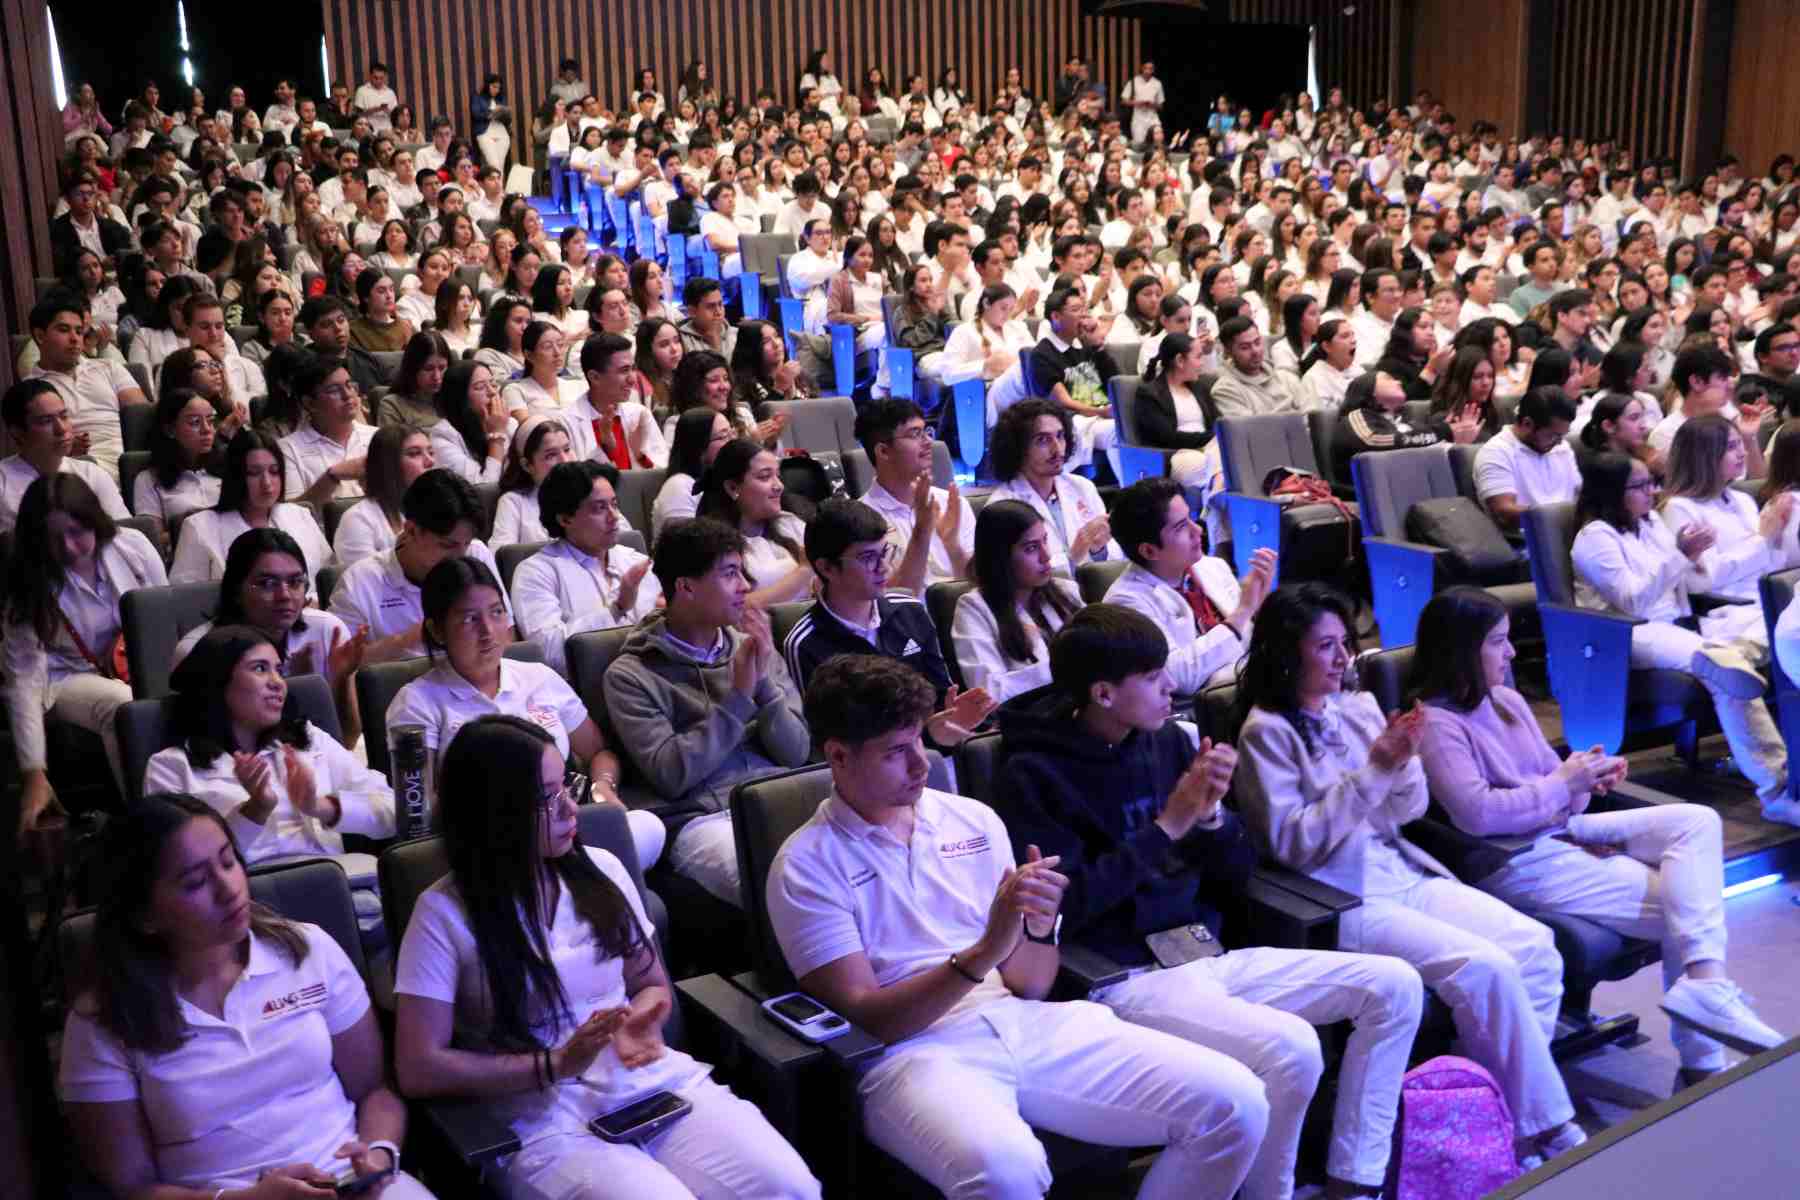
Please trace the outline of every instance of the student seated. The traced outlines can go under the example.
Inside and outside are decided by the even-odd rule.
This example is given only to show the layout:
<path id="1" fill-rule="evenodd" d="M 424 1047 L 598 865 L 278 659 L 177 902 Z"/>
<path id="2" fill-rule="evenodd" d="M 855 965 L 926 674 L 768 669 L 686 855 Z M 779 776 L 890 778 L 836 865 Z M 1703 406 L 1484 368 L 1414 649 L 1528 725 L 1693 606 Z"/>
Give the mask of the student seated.
<path id="1" fill-rule="evenodd" d="M 934 450 L 932 431 L 918 406 L 907 399 L 876 399 L 858 407 L 855 425 L 856 437 L 866 453 L 875 478 L 860 500 L 887 521 L 887 540 L 903 555 L 907 550 L 920 523 L 921 487 L 930 490 L 923 502 L 931 519 L 923 523 L 929 534 L 920 592 L 930 584 L 966 578 L 974 544 L 974 511 L 953 481 L 947 490 L 931 485 Z"/>
<path id="2" fill-rule="evenodd" d="M 340 496 L 362 496 L 368 446 L 377 428 L 362 421 L 364 413 L 361 393 L 342 360 L 315 355 L 301 367 L 293 386 L 307 418 L 300 428 L 279 442 L 285 464 L 285 499 L 320 506 Z"/>
<path id="3" fill-rule="evenodd" d="M 662 1030 L 675 1001 L 652 926 L 626 868 L 609 851 L 580 844 L 576 795 L 566 782 L 564 757 L 551 733 L 519 715 L 485 715 L 465 726 L 448 746 L 439 780 L 437 816 L 451 870 L 421 895 L 401 946 L 396 975 L 396 1069 L 408 1096 L 472 1098 L 510 1127 L 523 1146 L 489 1174 L 513 1200 L 595 1200 L 616 1196 L 667 1198 L 761 1196 L 787 1200 L 817 1200 L 821 1189 L 799 1157 L 755 1107 L 710 1078 L 710 1067 L 664 1044 Z M 642 1143 L 611 1143 L 590 1132 L 589 1121 L 663 1091 L 675 1092 L 693 1108 L 663 1132 Z"/>
<path id="4" fill-rule="evenodd" d="M 966 686 L 985 689 L 997 703 L 1050 682 L 1047 640 L 1081 605 L 1080 593 L 1072 581 L 1053 574 L 1048 529 L 1036 511 L 1020 501 L 996 500 L 985 505 L 975 523 L 975 554 L 970 566 L 976 587 L 959 598 L 951 627 L 956 660 Z"/>
<path id="5" fill-rule="evenodd" d="M 97 860 L 110 874 L 95 918 L 93 988 L 73 1003 L 64 1029 L 59 1086 L 81 1161 L 114 1196 L 330 1196 L 340 1175 L 367 1176 L 400 1166 L 406 1109 L 386 1078 L 387 1052 L 365 984 L 336 940 L 317 926 L 288 921 L 251 898 L 243 860 L 226 819 L 192 795 L 150 795 L 113 818 Z M 377 1188 L 384 1200 L 429 1200 L 430 1192 L 403 1172 Z"/>
<path id="6" fill-rule="evenodd" d="M 9 387 L 0 401 L 0 414 L 15 452 L 0 461 L 0 534 L 13 531 L 24 492 L 38 478 L 63 474 L 77 475 L 90 488 L 104 512 L 117 521 L 131 517 L 112 474 L 96 463 L 73 456 L 84 435 L 75 433 L 69 408 L 51 381 L 42 378 L 23 380 Z"/>
<path id="7" fill-rule="evenodd" d="M 491 533 L 487 541 L 490 548 L 550 540 L 540 514 L 540 487 L 554 467 L 571 459 L 571 431 L 560 417 L 543 413 L 533 413 L 521 422 L 513 434 L 509 456 L 499 481 L 500 492 Z"/>
<path id="8" fill-rule="evenodd" d="M 1457 882 L 1448 870 L 1399 831 L 1425 812 L 1429 795 L 1417 755 L 1424 719 L 1420 709 L 1384 717 L 1368 693 L 1341 690 L 1354 654 L 1353 614 L 1349 602 L 1325 585 L 1308 583 L 1275 590 L 1261 609 L 1239 684 L 1239 706 L 1247 715 L 1239 740 L 1242 815 L 1261 849 L 1285 865 L 1362 898 L 1363 902 L 1340 926 L 1339 945 L 1345 951 L 1393 955 L 1411 964 L 1452 1011 L 1464 1053 L 1493 1074 L 1505 1096 L 1524 1158 L 1542 1161 L 1586 1140 L 1549 1048 L 1562 997 L 1562 964 L 1549 929 L 1480 891 Z"/>
<path id="9" fill-rule="evenodd" d="M 220 477 L 212 473 L 216 412 L 214 404 L 199 392 L 184 388 L 166 388 L 157 400 L 157 421 L 151 435 L 149 468 L 138 473 L 133 489 L 133 507 L 135 514 L 157 518 L 165 530 L 175 521 L 196 510 L 213 508 L 217 504 L 222 486 Z"/>
<path id="10" fill-rule="evenodd" d="M 541 664 L 506 660 L 502 653 L 512 641 L 512 623 L 498 580 L 488 566 L 472 558 L 448 558 L 434 566 L 422 586 L 423 635 L 433 668 L 399 689 L 385 714 L 389 730 L 404 723 L 423 726 L 426 749 L 435 755 L 441 781 L 444 752 L 464 724 L 490 712 L 525 717 L 551 734 L 562 757 L 572 757 L 592 782 L 592 796 L 603 802 L 618 803 L 619 763 L 584 704 L 557 672 Z M 630 823 L 643 868 L 653 865 L 660 855 L 665 835 L 661 821 L 648 811 L 631 812 Z"/>
<path id="11" fill-rule="evenodd" d="M 1573 501 L 1580 487 L 1580 470 L 1573 450 L 1566 441 L 1576 407 L 1560 387 L 1541 387 L 1530 390 L 1520 399 L 1514 422 L 1483 444 L 1475 460 L 1474 477 L 1478 496 L 1490 514 L 1504 529 L 1517 530 L 1523 510 L 1538 505 Z"/>
<path id="12" fill-rule="evenodd" d="M 402 425 L 387 425 L 378 429 L 369 446 L 365 479 L 366 496 L 341 515 L 333 539 L 333 552 L 340 566 L 349 567 L 367 557 L 392 548 L 404 521 L 401 509 L 402 497 L 413 481 L 436 465 L 430 436 L 424 429 Z"/>
<path id="13" fill-rule="evenodd" d="M 566 418 L 573 435 L 573 454 L 575 458 L 609 462 L 619 469 L 659 469 L 668 465 L 670 452 L 655 418 L 647 407 L 630 397 L 637 378 L 633 343 L 616 334 L 598 333 L 585 339 L 580 348 L 580 368 L 588 388 L 567 406 Z M 541 407 L 533 411 L 552 411 Z"/>
<path id="14" fill-rule="evenodd" d="M 38 477 L 23 493 L 7 566 L 3 643 L 0 647 L 0 697 L 4 697 L 23 788 L 18 831 L 27 832 L 59 805 L 47 773 L 46 717 L 69 722 L 99 736 L 120 795 L 127 795 L 114 719 L 117 709 L 133 699 L 129 680 L 121 678 L 124 652 L 120 599 L 127 590 L 166 585 L 162 560 L 150 542 L 134 528 L 117 526 L 80 475 L 56 474 Z"/>
<path id="15" fill-rule="evenodd" d="M 590 631 L 635 625 L 657 608 L 662 594 L 647 556 L 616 541 L 625 524 L 617 501 L 618 471 L 611 464 L 586 460 L 562 463 L 550 470 L 538 492 L 542 525 L 554 540 L 516 567 L 511 592 L 522 635 L 543 647 L 546 663 L 566 678 L 568 674 L 564 647 L 567 637 Z"/>
<path id="16" fill-rule="evenodd" d="M 1254 946 L 1160 970 L 1147 939 L 1200 922 L 1221 938 L 1220 908 L 1234 906 L 1257 860 L 1240 817 L 1221 807 L 1237 760 L 1230 745 L 1199 744 L 1170 717 L 1169 644 L 1152 618 L 1108 602 L 1084 608 L 1056 633 L 1049 649 L 1055 685 L 1020 697 L 1001 708 L 1002 756 L 995 778 L 996 806 L 1016 845 L 1034 845 L 1055 858 L 1070 882 L 1064 897 L 1062 935 L 1136 971 L 1132 978 L 1090 996 L 1127 1021 L 1173 1034 L 1241 1061 L 1263 1081 L 1270 1109 L 1269 1129 L 1242 1193 L 1252 1200 L 1291 1197 L 1302 1123 L 1323 1067 L 1314 1025 L 1354 1021 L 1342 1063 L 1328 1168 L 1335 1196 L 1376 1196 L 1385 1178 L 1402 1076 L 1420 1019 L 1423 991 L 1417 972 L 1396 958 Z"/>
<path id="17" fill-rule="evenodd" d="M 656 540 L 653 570 L 667 605 L 641 621 L 604 677 L 605 706 L 623 749 L 656 794 L 702 813 L 685 824 L 670 848 L 671 866 L 729 904 L 741 904 L 738 868 L 729 810 L 730 791 L 741 781 L 801 765 L 808 758 L 810 740 L 795 689 L 773 643 L 767 615 L 748 602 L 751 585 L 744 572 L 744 540 L 735 529 L 706 517 L 670 524 Z"/>
<path id="18" fill-rule="evenodd" d="M 366 558 L 343 572 L 330 599 L 330 610 L 350 628 L 369 630 L 365 661 L 375 663 L 425 655 L 420 587 L 432 569 L 446 559 L 470 556 L 498 577 L 491 553 L 476 536 L 483 517 L 479 499 L 470 484 L 440 467 L 423 473 L 408 487 L 402 498 L 403 525 L 392 548 Z"/>
<path id="19" fill-rule="evenodd" d="M 1102 348 L 1105 339 L 1078 287 L 1052 290 L 1043 308 L 1049 325 L 1044 336 L 1030 352 L 1030 379 L 1024 381 L 1028 395 L 1047 397 L 1056 407 L 1069 414 L 1079 446 L 1072 438 L 1067 453 L 1073 466 L 1089 463 L 1095 451 L 1112 451 L 1118 442 L 1115 423 L 1107 414 L 1111 408 L 1106 389 L 1117 368 Z M 1119 473 L 1115 452 L 1114 471 Z"/>
<path id="20" fill-rule="evenodd" d="M 675 419 L 668 473 L 653 502 L 649 537 L 653 541 L 670 522 L 696 516 L 699 501 L 697 492 L 700 481 L 720 451 L 733 437 L 731 424 L 724 414 L 702 406 L 687 410 Z"/>
<path id="21" fill-rule="evenodd" d="M 508 413 L 490 367 L 482 361 L 462 361 L 454 364 L 445 372 L 441 386 L 432 397 L 439 418 L 429 429 L 435 463 L 472 483 L 491 483 L 499 480 L 516 422 Z"/>
<path id="22" fill-rule="evenodd" d="M 1693 522 L 1713 533 L 1712 547 L 1703 551 L 1691 574 L 1689 586 L 1739 602 L 1710 610 L 1701 624 L 1708 635 L 1738 641 L 1759 668 L 1767 662 L 1767 628 L 1760 607 L 1759 580 L 1764 575 L 1792 565 L 1782 539 L 1800 496 L 1790 492 L 1775 495 L 1759 510 L 1756 500 L 1731 486 L 1746 470 L 1747 440 L 1734 424 L 1719 414 L 1691 418 L 1680 427 L 1671 443 L 1661 516 L 1667 527 L 1676 531 Z"/>
<path id="23" fill-rule="evenodd" d="M 734 529 L 744 541 L 742 569 L 754 589 L 749 602 L 759 609 L 811 595 L 815 579 L 803 548 L 804 526 L 799 517 L 782 509 L 783 488 L 777 456 L 752 440 L 739 438 L 727 443 L 717 454 L 704 479 L 697 515 L 720 521 Z"/>
<path id="24" fill-rule="evenodd" d="M 805 712 L 832 772 L 833 792 L 776 855 L 766 883 L 770 921 L 799 987 L 890 1045 L 857 1082 L 865 1135 L 947 1196 L 1040 1198 L 1053 1182 L 1045 1152 L 1031 1126 L 1106 1145 L 1164 1147 L 1139 1188 L 1139 1197 L 1231 1198 L 1250 1172 L 1271 1113 L 1261 1082 L 1242 1064 L 1182 1038 L 1123 1021 L 1105 1007 L 1086 1001 L 1044 1003 L 1058 970 L 1061 906 L 1069 880 L 1032 844 L 1019 865 L 999 815 L 979 802 L 928 788 L 922 730 L 934 707 L 931 685 L 900 662 L 871 656 L 841 656 L 819 668 L 808 689 Z"/>
<path id="25" fill-rule="evenodd" d="M 208 582 L 223 577 L 231 547 L 244 533 L 253 529 L 275 529 L 287 535 L 301 550 L 305 565 L 308 603 L 330 599 L 316 596 L 316 574 L 332 559 L 332 551 L 317 520 L 304 506 L 283 501 L 287 464 L 275 439 L 254 430 L 241 430 L 226 448 L 220 494 L 214 508 L 194 511 L 183 521 L 168 579 L 175 584 Z"/>
<path id="26" fill-rule="evenodd" d="M 1014 499 L 1029 505 L 1045 521 L 1056 574 L 1073 579 L 1076 566 L 1119 556 L 1122 552 L 1111 534 L 1107 511 L 1095 485 L 1087 478 L 1067 472 L 1074 431 L 1069 413 L 1051 400 L 1031 399 L 1007 408 L 992 432 L 990 452 L 998 484 L 989 500 Z"/>
<path id="27" fill-rule="evenodd" d="M 1416 423 L 1404 413 L 1408 397 L 1401 380 L 1379 369 L 1367 372 L 1350 383 L 1333 432 L 1332 448 L 1333 470 L 1338 480 L 1352 479 L 1352 460 L 1359 454 L 1454 443 L 1460 445 L 1473 444 L 1481 426 L 1479 414 L 1466 406 L 1461 410 Z"/>
<path id="28" fill-rule="evenodd" d="M 1767 684 L 1758 664 L 1766 660 L 1766 649 L 1742 637 L 1742 618 L 1726 610 L 1700 618 L 1700 633 L 1676 623 L 1693 616 L 1688 589 L 1707 580 L 1702 563 L 1717 538 L 1711 526 L 1692 520 L 1676 526 L 1653 515 L 1655 483 L 1642 462 L 1605 452 L 1582 463 L 1582 492 L 1575 516 L 1576 533 L 1571 551 L 1577 604 L 1639 619 L 1631 631 L 1631 667 L 1691 671 L 1707 689 L 1736 764 L 1754 786 L 1767 819 L 1800 825 L 1800 810 L 1787 795 L 1787 752 L 1762 699 Z"/>
<path id="29" fill-rule="evenodd" d="M 1603 795 L 1625 778 L 1627 762 L 1595 747 L 1560 760 L 1546 741 L 1526 700 L 1506 684 L 1514 655 L 1506 607 L 1482 588 L 1455 587 L 1434 595 L 1421 614 L 1409 691 L 1426 705 L 1419 754 L 1433 797 L 1457 827 L 1475 836 L 1532 835 L 1535 844 L 1474 884 L 1524 912 L 1554 912 L 1583 916 L 1626 936 L 1661 942 L 1665 1010 L 1673 1019 L 1670 1035 L 1680 1056 L 1683 1087 L 1724 1068 L 1723 1043 L 1750 1053 L 1774 1047 L 1785 1039 L 1758 1018 L 1726 972 L 1721 821 L 1713 810 L 1693 803 L 1654 804 L 1600 813 L 1586 812 L 1592 797 Z"/>
<path id="30" fill-rule="evenodd" d="M 1192 519 L 1180 487 L 1170 479 L 1145 478 L 1120 493 L 1112 513 L 1113 529 L 1131 563 L 1107 591 L 1105 601 L 1140 612 L 1162 628 L 1170 643 L 1169 670 L 1177 694 L 1194 695 L 1210 684 L 1230 683 L 1251 636 L 1254 617 L 1268 593 L 1276 565 L 1276 552 L 1265 547 L 1253 553 L 1251 570 L 1240 582 L 1224 560 L 1205 554 L 1202 530 Z"/>

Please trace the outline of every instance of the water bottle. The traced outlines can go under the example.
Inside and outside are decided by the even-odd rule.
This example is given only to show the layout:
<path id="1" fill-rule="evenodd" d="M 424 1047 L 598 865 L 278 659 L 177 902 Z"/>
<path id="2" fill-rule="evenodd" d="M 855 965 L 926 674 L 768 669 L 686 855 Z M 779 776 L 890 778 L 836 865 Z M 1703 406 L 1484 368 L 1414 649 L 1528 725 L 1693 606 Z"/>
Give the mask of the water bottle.
<path id="1" fill-rule="evenodd" d="M 415 723 L 389 727 L 390 776 L 396 804 L 397 836 L 403 839 L 430 833 L 431 812 L 435 795 L 432 758 L 426 744 L 424 727 Z"/>

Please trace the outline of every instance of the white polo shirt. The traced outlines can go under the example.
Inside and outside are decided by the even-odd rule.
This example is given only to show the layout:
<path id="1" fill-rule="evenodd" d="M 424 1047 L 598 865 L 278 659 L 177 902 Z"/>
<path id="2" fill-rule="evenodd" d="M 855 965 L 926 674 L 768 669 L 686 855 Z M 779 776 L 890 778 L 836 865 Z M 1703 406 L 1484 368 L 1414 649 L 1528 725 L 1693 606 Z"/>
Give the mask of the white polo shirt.
<path id="1" fill-rule="evenodd" d="M 139 472 L 134 481 L 132 506 L 137 515 L 155 515 L 166 523 L 200 509 L 209 509 L 217 504 L 222 487 L 222 479 L 207 472 L 190 470 L 180 472 L 173 487 L 163 488 L 158 481 L 154 467 Z"/>
<path id="2" fill-rule="evenodd" d="M 332 543 L 334 556 L 341 565 L 347 567 L 375 554 L 391 549 L 397 541 L 397 536 L 379 502 L 371 497 L 366 497 L 341 515 Z"/>
<path id="3" fill-rule="evenodd" d="M 540 644 L 550 667 L 563 676 L 568 674 L 564 647 L 567 638 L 585 632 L 634 625 L 655 610 L 661 597 L 660 585 L 653 573 L 646 572 L 639 584 L 633 605 L 622 609 L 617 602 L 625 572 L 646 560 L 646 556 L 626 546 L 612 546 L 603 560 L 587 554 L 562 538 L 557 540 L 519 564 L 514 573 L 511 595 L 522 635 Z"/>
<path id="4" fill-rule="evenodd" d="M 290 630 L 287 636 L 280 672 L 284 677 L 326 673 L 329 663 L 329 654 L 334 644 L 351 636 L 351 630 L 336 616 L 320 608 L 309 606 L 302 609 L 298 621 L 300 628 Z M 189 631 L 178 642 L 170 663 L 171 671 L 180 664 L 204 636 L 214 628 L 214 622 L 207 621 Z"/>
<path id="5" fill-rule="evenodd" d="M 1484 444 L 1476 458 L 1474 477 L 1478 497 L 1485 502 L 1498 495 L 1512 493 L 1524 507 L 1573 501 L 1581 490 L 1580 470 L 1574 451 L 1565 440 L 1559 440 L 1549 454 L 1539 454 L 1522 444 L 1510 424 Z"/>
<path id="6" fill-rule="evenodd" d="M 207 582 L 222 579 L 231 544 L 251 528 L 240 512 L 203 509 L 191 513 L 183 522 L 170 574 L 171 583 Z M 322 599 L 316 595 L 316 576 L 331 559 L 331 550 L 318 523 L 306 508 L 293 503 L 277 503 L 271 514 L 271 525 L 292 537 L 304 554 L 310 604 Z"/>
<path id="7" fill-rule="evenodd" d="M 176 1008 L 186 1037 L 178 1049 L 162 1054 L 130 1049 L 95 1021 L 72 1010 L 65 1026 L 60 1076 L 61 1097 L 69 1103 L 137 1102 L 142 1107 L 160 1182 L 207 1192 L 223 1187 L 253 1187 L 263 1171 L 302 1161 L 334 1174 L 343 1166 L 335 1151 L 357 1137 L 356 1108 L 347 1096 L 332 1061 L 332 1038 L 352 1028 L 370 1008 L 368 991 L 342 948 L 317 925 L 297 924 L 310 949 L 302 963 L 293 965 L 280 945 L 250 934 L 249 958 L 242 975 L 225 996 L 222 1020 L 177 995 Z"/>
<path id="8" fill-rule="evenodd" d="M 790 969 L 798 978 L 856 952 L 865 954 L 878 985 L 886 987 L 943 964 L 951 953 L 967 948 L 983 935 L 994 893 L 1014 863 L 1009 834 L 994 810 L 977 801 L 925 788 L 917 802 L 910 846 L 862 818 L 834 792 L 782 846 L 769 871 L 766 897 L 772 925 Z M 930 1028 L 937 1028 L 1011 995 L 995 969 Z"/>
<path id="9" fill-rule="evenodd" d="M 495 1052 L 487 1036 L 492 1021 L 486 979 L 467 912 L 452 875 L 445 875 L 421 895 L 397 953 L 395 994 L 416 996 L 454 1006 L 453 1045 L 466 1051 Z M 657 1091 L 688 1089 L 707 1077 L 711 1068 L 670 1047 L 652 1064 L 627 1071 L 609 1044 L 580 1076 L 559 1081 L 554 1087 L 485 1098 L 482 1105 L 511 1128 L 524 1145 L 555 1135 L 589 1136 L 587 1125 L 593 1118 Z M 592 926 L 577 915 L 565 889 L 560 886 L 546 935 L 550 955 L 577 1023 L 594 1011 L 628 1004 L 621 959 L 601 952 Z M 624 895 L 645 938 L 654 939 L 654 930 L 626 868 L 608 851 L 588 846 L 585 852 Z M 561 1045 L 573 1032 L 539 999 L 529 1003 L 531 1031 L 543 1045 Z"/>
<path id="10" fill-rule="evenodd" d="M 118 460 L 124 450 L 120 413 L 122 393 L 143 392 L 137 381 L 123 365 L 115 360 L 83 357 L 78 360 L 72 372 L 53 372 L 40 367 L 26 374 L 25 380 L 46 379 L 64 401 L 70 422 L 77 433 L 86 433 L 90 440 L 88 454 L 116 478 Z"/>
<path id="11" fill-rule="evenodd" d="M 333 466 L 348 459 L 366 456 L 377 427 L 359 422 L 352 425 L 347 443 L 341 445 L 320 433 L 307 423 L 295 432 L 281 439 L 279 444 L 285 463 L 285 499 L 294 500 L 301 496 Z M 362 480 L 343 480 L 328 499 L 364 495 Z"/>
<path id="12" fill-rule="evenodd" d="M 903 554 L 912 536 L 916 521 L 911 503 L 893 496 L 877 481 L 861 496 L 861 501 L 885 518 L 888 524 L 887 540 Z M 926 585 L 960 579 L 952 564 L 948 549 L 940 535 L 934 529 L 927 562 Z M 973 556 L 975 516 L 969 502 L 958 494 L 961 513 L 957 534 L 960 553 L 969 558 Z M 931 491 L 933 500 L 941 513 L 948 503 L 948 489 L 933 487 Z"/>
<path id="13" fill-rule="evenodd" d="M 435 467 L 448 470 L 475 485 L 498 482 L 503 470 L 504 459 L 488 456 L 477 457 L 471 454 L 461 431 L 449 419 L 441 419 L 428 428 Z M 504 432 L 509 446 L 518 423 L 509 416 Z"/>
<path id="14" fill-rule="evenodd" d="M 491 699 L 468 682 L 444 659 L 428 672 L 404 686 L 390 704 L 386 717 L 389 730 L 402 723 L 424 726 L 426 747 L 436 755 L 446 749 L 462 726 L 481 716 L 500 714 L 525 718 L 552 736 L 562 757 L 569 758 L 569 734 L 590 718 L 585 705 L 558 673 L 545 665 L 501 659 L 499 692 Z"/>
<path id="15" fill-rule="evenodd" d="M 0 532 L 11 532 L 15 525 L 20 504 L 27 489 L 39 476 L 37 469 L 16 453 L 0 461 Z M 116 520 L 123 521 L 131 516 L 124 503 L 117 483 L 105 468 L 81 458 L 64 458 L 58 473 L 77 475 L 93 490 L 104 511 Z"/>
<path id="16" fill-rule="evenodd" d="M 363 559 L 339 576 L 333 595 L 326 599 L 331 612 L 352 629 L 367 625 L 372 641 L 393 637 L 423 620 L 421 589 L 406 578 L 393 549 Z M 491 553 L 481 541 L 471 541 L 466 556 L 484 562 L 498 581 L 499 573 Z M 412 656 L 424 656 L 425 649 L 421 641 L 411 648 Z M 511 618 L 510 601 L 501 596 Z"/>

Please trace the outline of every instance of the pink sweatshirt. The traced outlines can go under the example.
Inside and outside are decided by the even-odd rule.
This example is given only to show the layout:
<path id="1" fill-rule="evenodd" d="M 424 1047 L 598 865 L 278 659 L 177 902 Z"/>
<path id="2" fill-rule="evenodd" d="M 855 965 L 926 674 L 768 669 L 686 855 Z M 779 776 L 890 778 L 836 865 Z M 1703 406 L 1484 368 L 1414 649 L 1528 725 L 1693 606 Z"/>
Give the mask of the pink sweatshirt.
<path id="1" fill-rule="evenodd" d="M 1502 686 L 1467 714 L 1446 706 L 1427 704 L 1420 753 L 1431 795 L 1459 829 L 1473 836 L 1523 835 L 1558 826 L 1585 810 L 1590 798 L 1585 792 L 1572 796 L 1564 780 L 1555 774 L 1561 761 L 1550 747 L 1522 695 Z"/>

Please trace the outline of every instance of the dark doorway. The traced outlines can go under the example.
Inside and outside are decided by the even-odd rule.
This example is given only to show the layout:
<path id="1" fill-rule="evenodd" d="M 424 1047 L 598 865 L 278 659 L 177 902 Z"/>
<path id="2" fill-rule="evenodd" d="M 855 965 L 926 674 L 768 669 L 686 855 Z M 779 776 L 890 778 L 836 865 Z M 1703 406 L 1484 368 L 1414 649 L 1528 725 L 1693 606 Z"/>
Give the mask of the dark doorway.
<path id="1" fill-rule="evenodd" d="M 1163 127 L 1171 135 L 1185 128 L 1199 133 L 1220 94 L 1230 95 L 1236 108 L 1249 108 L 1259 121 L 1283 94 L 1296 95 L 1305 88 L 1309 31 L 1302 25 L 1216 23 L 1191 12 L 1160 5 L 1153 15 L 1143 18 L 1142 43 L 1163 83 L 1167 99 L 1162 114 Z"/>

